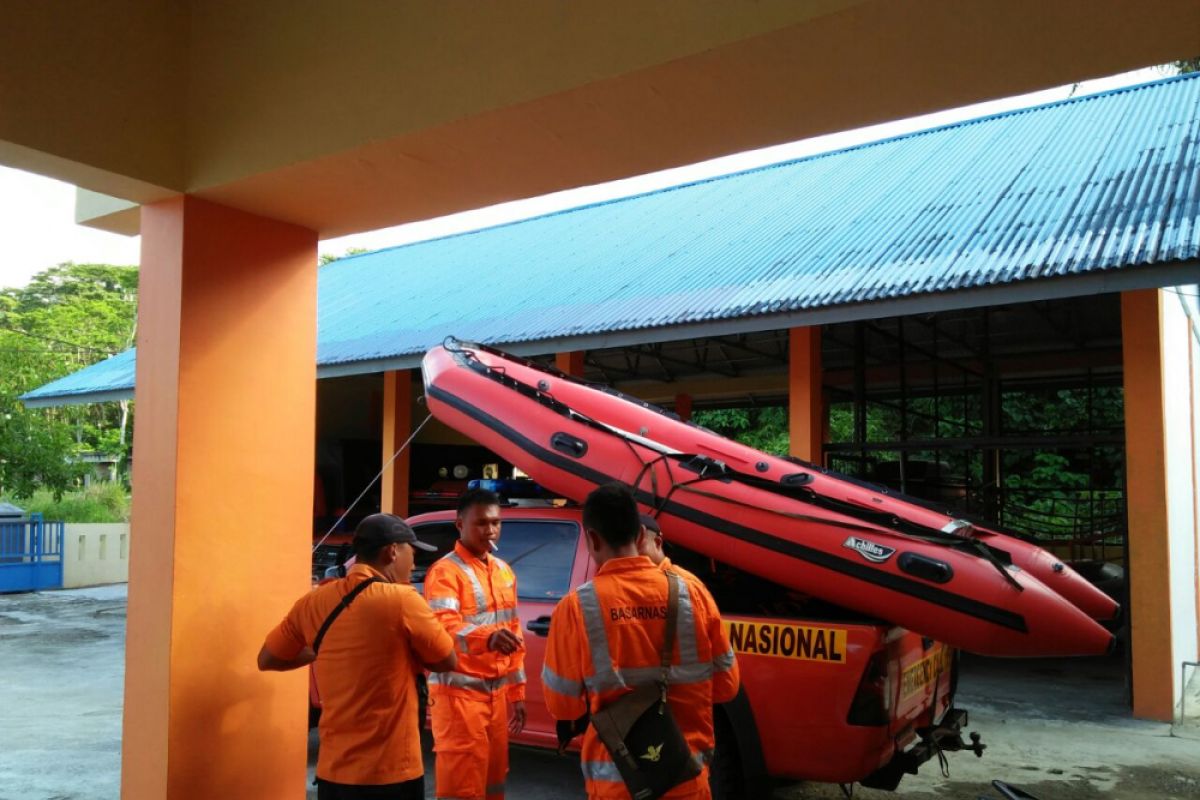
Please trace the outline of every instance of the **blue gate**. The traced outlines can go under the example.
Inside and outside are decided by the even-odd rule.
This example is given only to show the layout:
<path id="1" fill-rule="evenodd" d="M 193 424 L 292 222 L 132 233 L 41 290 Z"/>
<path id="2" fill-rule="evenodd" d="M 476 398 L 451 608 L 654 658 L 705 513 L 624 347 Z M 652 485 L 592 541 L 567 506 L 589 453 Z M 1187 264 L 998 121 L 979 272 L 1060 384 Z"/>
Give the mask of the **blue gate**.
<path id="1" fill-rule="evenodd" d="M 28 520 L 0 521 L 0 593 L 28 591 L 62 587 L 63 579 L 63 554 L 64 522 L 44 522 L 39 514 L 31 514 Z"/>

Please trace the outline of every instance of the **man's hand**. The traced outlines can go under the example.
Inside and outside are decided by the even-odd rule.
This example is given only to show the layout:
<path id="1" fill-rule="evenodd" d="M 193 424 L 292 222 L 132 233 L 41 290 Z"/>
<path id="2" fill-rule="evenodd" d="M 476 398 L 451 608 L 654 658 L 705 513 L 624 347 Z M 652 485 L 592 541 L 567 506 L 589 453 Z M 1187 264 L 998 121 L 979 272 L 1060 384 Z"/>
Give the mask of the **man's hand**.
<path id="1" fill-rule="evenodd" d="M 497 651 L 503 654 L 510 654 L 520 649 L 523 645 L 522 639 L 510 630 L 506 629 L 498 629 L 489 636 L 487 643 L 488 650 Z"/>
<path id="2" fill-rule="evenodd" d="M 511 734 L 516 735 L 522 731 L 526 722 L 526 709 L 524 701 L 513 701 L 512 706 L 508 729 Z"/>

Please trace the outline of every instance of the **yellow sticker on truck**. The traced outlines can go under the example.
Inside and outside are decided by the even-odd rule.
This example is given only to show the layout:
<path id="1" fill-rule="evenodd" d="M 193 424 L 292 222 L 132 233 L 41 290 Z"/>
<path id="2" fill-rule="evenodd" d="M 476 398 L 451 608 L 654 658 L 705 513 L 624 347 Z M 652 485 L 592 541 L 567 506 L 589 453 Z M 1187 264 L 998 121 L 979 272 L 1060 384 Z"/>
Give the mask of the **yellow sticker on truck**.
<path id="1" fill-rule="evenodd" d="M 846 659 L 846 645 L 847 631 L 843 629 L 733 620 L 722 620 L 733 651 L 738 653 L 845 664 Z"/>
<path id="2" fill-rule="evenodd" d="M 953 649 L 940 645 L 939 650 L 904 669 L 901 675 L 900 686 L 900 698 L 905 700 L 922 691 L 932 682 L 950 670 L 953 660 Z"/>

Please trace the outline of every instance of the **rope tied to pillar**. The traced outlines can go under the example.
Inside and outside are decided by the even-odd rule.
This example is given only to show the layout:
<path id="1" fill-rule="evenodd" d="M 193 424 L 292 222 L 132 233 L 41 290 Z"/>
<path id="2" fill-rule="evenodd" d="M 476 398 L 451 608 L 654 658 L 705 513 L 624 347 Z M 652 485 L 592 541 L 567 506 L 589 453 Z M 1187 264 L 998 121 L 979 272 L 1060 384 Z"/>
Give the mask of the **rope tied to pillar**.
<path id="1" fill-rule="evenodd" d="M 377 474 L 362 491 L 355 500 L 351 503 L 337 520 L 313 547 L 312 552 L 315 553 L 318 549 L 341 524 L 372 487 L 377 483 L 399 455 L 407 448 L 432 417 L 432 414 L 427 414 L 420 424 L 416 427 L 408 438 L 392 455 Z"/>

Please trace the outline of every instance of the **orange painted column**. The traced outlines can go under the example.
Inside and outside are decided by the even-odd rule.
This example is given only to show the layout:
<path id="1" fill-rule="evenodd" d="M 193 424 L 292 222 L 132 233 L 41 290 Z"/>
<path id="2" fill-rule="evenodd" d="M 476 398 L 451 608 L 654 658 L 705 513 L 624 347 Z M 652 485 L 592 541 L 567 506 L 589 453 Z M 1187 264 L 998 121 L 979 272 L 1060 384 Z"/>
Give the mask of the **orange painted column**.
<path id="1" fill-rule="evenodd" d="M 675 395 L 674 410 L 681 420 L 685 421 L 690 421 L 692 417 L 693 403 L 693 399 L 691 395 L 683 393 Z"/>
<path id="2" fill-rule="evenodd" d="M 824 397 L 822 389 L 821 335 L 820 327 L 793 327 L 789 332 L 789 447 L 791 455 L 820 465 L 823 460 L 822 446 L 826 430 Z"/>
<path id="3" fill-rule="evenodd" d="M 382 461 L 384 467 L 381 485 L 381 511 L 407 517 L 409 512 L 411 446 L 389 463 L 393 455 L 407 440 L 412 433 L 412 370 L 407 370 L 385 371 L 383 378 L 384 383 L 382 429 Z"/>
<path id="4" fill-rule="evenodd" d="M 1124 385 L 1128 531 L 1130 619 L 1134 716 L 1169 721 L 1173 715 L 1174 665 L 1171 634 L 1171 603 L 1169 575 L 1168 496 L 1167 490 L 1161 295 L 1156 289 L 1124 292 L 1121 299 Z"/>
<path id="5" fill-rule="evenodd" d="M 317 240 L 314 232 L 189 197 L 177 197 L 142 208 L 132 527 L 122 751 L 122 797 L 128 800 L 239 797 L 301 797 L 304 793 L 306 751 L 304 671 L 284 675 L 257 673 L 255 658 L 265 635 L 309 585 L 314 452 Z"/>
<path id="6" fill-rule="evenodd" d="M 574 377 L 582 378 L 584 374 L 584 351 L 556 352 L 555 360 L 555 364 L 558 370 Z"/>

